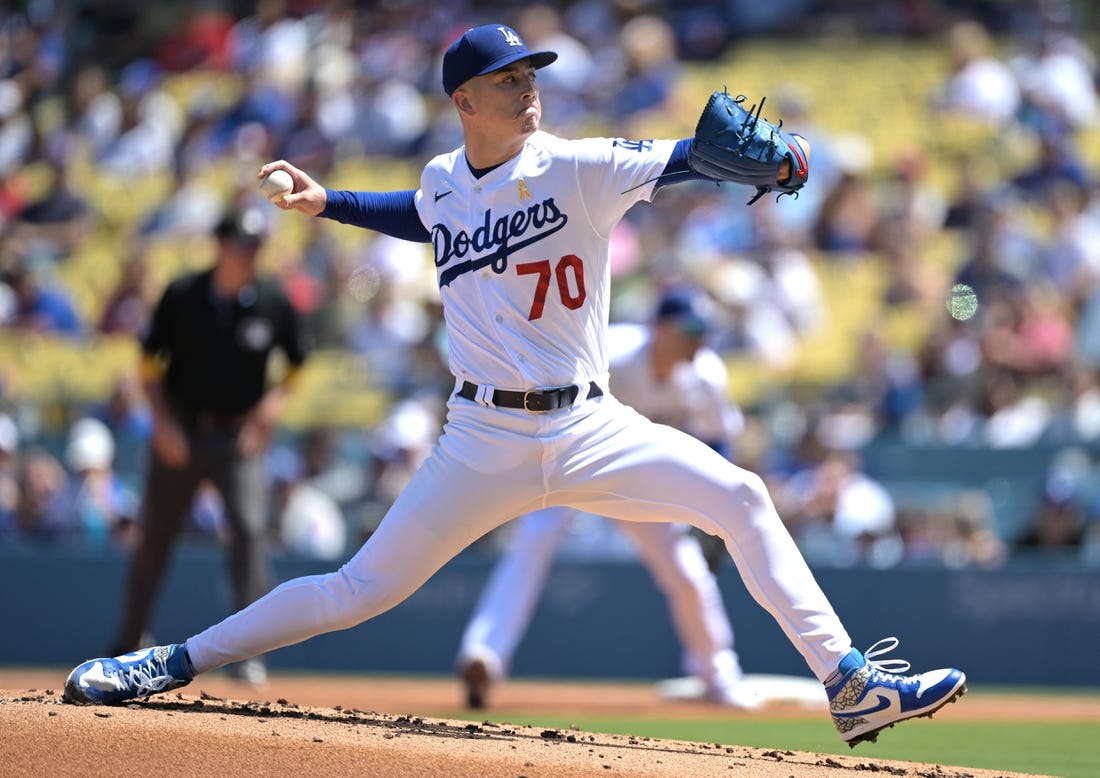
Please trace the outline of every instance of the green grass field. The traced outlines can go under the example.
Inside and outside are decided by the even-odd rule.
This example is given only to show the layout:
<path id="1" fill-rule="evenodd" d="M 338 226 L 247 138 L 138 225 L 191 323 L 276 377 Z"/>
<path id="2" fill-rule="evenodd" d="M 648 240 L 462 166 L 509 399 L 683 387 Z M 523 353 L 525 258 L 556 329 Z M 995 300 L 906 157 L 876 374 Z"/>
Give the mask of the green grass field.
<path id="1" fill-rule="evenodd" d="M 574 726 L 586 731 L 665 738 L 689 741 L 827 753 L 850 756 L 1009 771 L 1067 778 L 1097 778 L 1100 774 L 1100 727 L 1095 723 L 954 722 L 946 718 L 939 720 L 922 719 L 884 731 L 876 744 L 863 744 L 852 749 L 840 741 L 828 720 L 794 720 L 759 717 L 730 720 L 698 718 L 669 720 L 654 718 L 570 717 L 511 715 L 506 711 L 493 711 L 488 715 L 475 716 L 466 711 L 462 718 L 563 728 Z"/>

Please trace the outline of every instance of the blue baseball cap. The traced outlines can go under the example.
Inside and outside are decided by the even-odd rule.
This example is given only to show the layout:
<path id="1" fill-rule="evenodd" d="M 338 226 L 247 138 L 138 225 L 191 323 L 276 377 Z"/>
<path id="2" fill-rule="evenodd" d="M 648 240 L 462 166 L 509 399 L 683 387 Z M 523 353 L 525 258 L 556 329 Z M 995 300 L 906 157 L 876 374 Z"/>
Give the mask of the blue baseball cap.
<path id="1" fill-rule="evenodd" d="M 472 78 L 493 72 L 524 58 L 529 58 L 536 69 L 549 65 L 558 58 L 557 53 L 548 51 L 530 52 L 516 31 L 506 25 L 484 25 L 469 29 L 449 46 L 444 55 L 442 67 L 442 81 L 445 92 L 450 96 L 461 85 Z"/>
<path id="2" fill-rule="evenodd" d="M 674 321 L 685 333 L 696 336 L 702 336 L 713 328 L 715 315 L 713 303 L 702 291 L 689 287 L 676 287 L 665 292 L 658 303 L 654 316 L 656 321 Z"/>

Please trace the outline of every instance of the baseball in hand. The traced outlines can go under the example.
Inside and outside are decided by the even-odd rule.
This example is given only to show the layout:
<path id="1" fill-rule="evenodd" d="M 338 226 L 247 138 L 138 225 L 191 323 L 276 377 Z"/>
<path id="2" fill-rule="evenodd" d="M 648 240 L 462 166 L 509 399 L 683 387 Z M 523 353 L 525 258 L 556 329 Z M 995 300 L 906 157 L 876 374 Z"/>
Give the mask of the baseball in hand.
<path id="1" fill-rule="evenodd" d="M 263 178 L 260 184 L 260 190 L 268 199 L 274 202 L 280 202 L 285 195 L 290 194 L 293 190 L 294 185 L 293 180 L 290 174 L 284 170 L 280 169 L 276 169 Z"/>

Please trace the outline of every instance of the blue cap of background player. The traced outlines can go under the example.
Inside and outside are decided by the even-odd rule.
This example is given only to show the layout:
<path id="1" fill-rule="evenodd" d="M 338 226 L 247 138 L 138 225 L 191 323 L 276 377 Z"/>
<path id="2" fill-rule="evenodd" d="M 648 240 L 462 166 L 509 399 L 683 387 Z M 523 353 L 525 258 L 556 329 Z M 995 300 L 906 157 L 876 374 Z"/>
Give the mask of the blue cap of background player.
<path id="1" fill-rule="evenodd" d="M 530 52 L 516 31 L 505 25 L 485 25 L 469 29 L 448 47 L 444 55 L 442 67 L 442 81 L 445 92 L 450 96 L 461 85 L 472 78 L 493 72 L 524 58 L 530 58 L 534 69 L 542 68 L 554 62 L 558 56 L 554 51 Z"/>
<path id="2" fill-rule="evenodd" d="M 664 291 L 654 314 L 655 321 L 674 321 L 686 333 L 697 336 L 702 336 L 712 329 L 714 322 L 714 304 L 701 290 L 689 287 L 677 287 Z"/>

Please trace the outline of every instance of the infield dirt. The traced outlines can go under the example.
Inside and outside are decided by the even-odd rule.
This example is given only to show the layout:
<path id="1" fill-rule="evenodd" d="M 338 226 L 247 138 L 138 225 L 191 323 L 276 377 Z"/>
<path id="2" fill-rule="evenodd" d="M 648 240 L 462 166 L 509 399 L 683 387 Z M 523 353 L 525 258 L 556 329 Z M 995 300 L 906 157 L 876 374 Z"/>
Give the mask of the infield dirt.
<path id="1" fill-rule="evenodd" d="M 215 673 L 184 689 L 123 707 L 75 706 L 61 702 L 64 671 L 0 670 L 0 776 L 80 775 L 99 776 L 156 775 L 288 776 L 292 775 L 431 776 L 486 778 L 613 776 L 744 776 L 748 778 L 836 778 L 869 772 L 917 778 L 1011 778 L 1021 773 L 875 759 L 861 746 L 847 756 L 593 733 L 520 724 L 463 721 L 431 713 L 460 710 L 460 689 L 452 679 L 277 675 L 261 690 Z M 729 718 L 734 732 L 737 718 L 755 715 L 660 698 L 650 685 L 639 684 L 511 682 L 497 690 L 493 701 L 500 709 L 558 716 L 623 713 L 668 718 L 713 715 Z M 1100 701 L 1053 699 L 1048 706 L 1024 696 L 980 700 L 967 698 L 938 712 L 936 719 L 989 721 L 1038 718 L 1100 721 Z M 801 717 L 826 715 L 799 705 L 769 706 L 766 715 Z M 931 726 L 925 721 L 907 726 Z"/>

